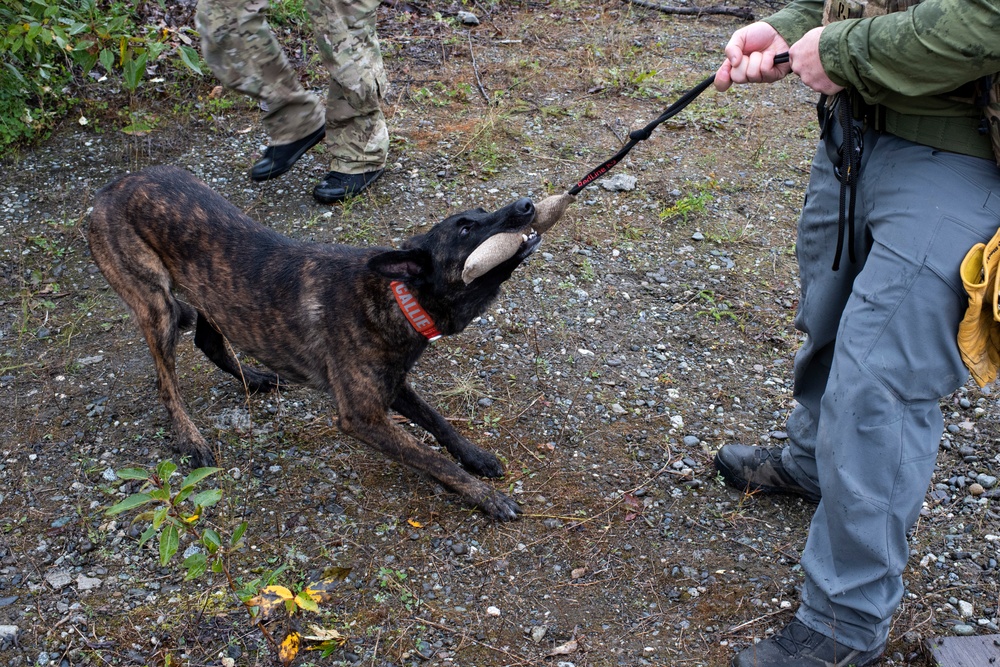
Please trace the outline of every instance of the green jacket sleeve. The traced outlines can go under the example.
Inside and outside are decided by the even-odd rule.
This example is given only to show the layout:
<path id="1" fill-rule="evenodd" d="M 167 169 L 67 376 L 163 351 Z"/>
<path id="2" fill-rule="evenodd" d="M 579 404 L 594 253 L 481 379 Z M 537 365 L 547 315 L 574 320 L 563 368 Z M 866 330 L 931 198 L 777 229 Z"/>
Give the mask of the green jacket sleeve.
<path id="1" fill-rule="evenodd" d="M 907 11 L 860 19 L 848 19 L 832 23 L 824 29 L 820 42 L 820 56 L 826 73 L 834 83 L 856 89 L 867 102 L 873 104 L 945 93 L 982 76 L 1000 71 L 1000 0 L 924 0 L 920 4 Z M 765 20 L 791 45 L 810 30 L 822 24 L 822 0 L 797 0 Z"/>
<path id="2" fill-rule="evenodd" d="M 870 103 L 879 103 L 888 95 L 895 93 L 907 97 L 916 97 L 946 93 L 969 81 L 1000 71 L 1000 0 L 925 0 L 910 10 L 871 18 L 847 20 L 832 23 L 824 29 L 820 42 L 820 56 L 828 76 L 836 83 L 854 88 Z"/>
<path id="3" fill-rule="evenodd" d="M 778 12 L 763 20 L 775 28 L 789 45 L 794 43 L 810 30 L 821 25 L 824 2 L 820 0 L 799 0 L 788 5 Z"/>

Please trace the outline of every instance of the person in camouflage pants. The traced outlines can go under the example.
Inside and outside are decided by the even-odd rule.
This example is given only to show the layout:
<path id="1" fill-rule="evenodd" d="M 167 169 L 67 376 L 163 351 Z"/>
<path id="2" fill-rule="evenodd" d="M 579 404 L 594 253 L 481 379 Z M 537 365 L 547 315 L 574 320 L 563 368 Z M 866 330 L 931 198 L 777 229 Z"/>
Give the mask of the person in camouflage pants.
<path id="1" fill-rule="evenodd" d="M 196 19 L 206 62 L 226 87 L 246 94 L 259 101 L 266 110 L 263 122 L 270 140 L 268 149 L 251 170 L 251 178 L 259 182 L 284 174 L 303 153 L 330 134 L 331 171 L 313 191 L 316 199 L 327 204 L 361 192 L 383 173 L 390 138 L 380 104 L 388 85 L 376 32 L 376 13 L 380 0 L 305 0 L 323 62 L 331 75 L 325 110 L 319 97 L 303 88 L 265 19 L 269 0 L 198 0 Z"/>

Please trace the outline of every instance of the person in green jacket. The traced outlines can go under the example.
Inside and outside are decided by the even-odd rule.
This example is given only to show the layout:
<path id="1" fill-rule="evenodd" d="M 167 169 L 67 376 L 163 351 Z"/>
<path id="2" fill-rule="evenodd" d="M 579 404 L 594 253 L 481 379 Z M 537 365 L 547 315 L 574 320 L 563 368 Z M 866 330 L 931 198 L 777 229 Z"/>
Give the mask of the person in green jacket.
<path id="1" fill-rule="evenodd" d="M 904 593 L 902 573 L 908 559 L 907 532 L 916 521 L 930 483 L 943 428 L 940 398 L 956 391 L 969 377 L 955 339 L 968 300 L 958 268 L 971 246 L 991 239 L 1000 224 L 1000 176 L 980 107 L 973 103 L 982 77 L 1000 72 L 1000 0 L 871 0 L 867 5 L 851 0 L 797 0 L 770 17 L 734 32 L 714 82 L 720 92 L 735 84 L 774 82 L 794 72 L 806 86 L 821 94 L 821 136 L 798 226 L 796 249 L 802 286 L 795 326 L 807 336 L 794 362 L 794 408 L 787 421 L 788 446 L 770 448 L 730 444 L 719 449 L 714 462 L 728 484 L 744 491 L 797 494 L 818 503 L 800 562 L 805 575 L 796 617 L 773 636 L 744 648 L 732 661 L 738 667 L 871 665 L 886 648 L 891 618 Z M 775 63 L 775 56 L 786 51 L 789 61 Z"/>

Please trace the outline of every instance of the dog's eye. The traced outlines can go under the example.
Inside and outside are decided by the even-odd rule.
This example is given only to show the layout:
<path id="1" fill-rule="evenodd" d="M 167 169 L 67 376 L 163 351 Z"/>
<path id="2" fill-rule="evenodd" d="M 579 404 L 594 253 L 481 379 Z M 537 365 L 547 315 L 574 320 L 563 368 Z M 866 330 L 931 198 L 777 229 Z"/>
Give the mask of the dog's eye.
<path id="1" fill-rule="evenodd" d="M 472 225 L 466 224 L 461 226 L 459 233 L 462 237 L 468 236 L 472 229 Z"/>

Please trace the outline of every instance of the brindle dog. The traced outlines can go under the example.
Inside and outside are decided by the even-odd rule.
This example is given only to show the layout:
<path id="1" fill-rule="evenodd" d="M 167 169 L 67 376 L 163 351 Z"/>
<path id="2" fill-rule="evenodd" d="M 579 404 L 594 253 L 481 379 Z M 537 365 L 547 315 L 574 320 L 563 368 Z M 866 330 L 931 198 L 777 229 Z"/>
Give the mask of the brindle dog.
<path id="1" fill-rule="evenodd" d="M 154 166 L 110 183 L 98 193 L 90 218 L 89 243 L 95 262 L 112 287 L 130 307 L 149 346 L 156 367 L 160 397 L 172 419 L 175 449 L 195 466 L 214 464 L 215 455 L 185 410 L 175 369 L 175 350 L 181 330 L 195 326 L 194 344 L 217 366 L 236 377 L 250 391 L 273 389 L 286 382 L 307 385 L 333 395 L 340 429 L 395 460 L 426 473 L 496 519 L 512 520 L 521 512 L 516 502 L 468 473 L 496 478 L 504 474 L 499 458 L 469 442 L 408 386 L 406 375 L 428 345 L 428 335 L 416 331 L 428 319 L 443 336 L 458 333 L 487 309 L 517 266 L 537 248 L 541 238 L 532 233 L 514 255 L 466 286 L 461 276 L 466 259 L 487 237 L 528 227 L 537 215 L 531 199 L 523 198 L 495 212 L 476 209 L 448 217 L 426 233 L 409 238 L 399 250 L 298 242 L 255 222 L 184 169 Z M 462 466 L 426 446 L 389 418 L 389 407 L 432 434 Z M 238 362 L 234 349 L 251 355 L 274 372 L 257 371 Z M 404 308 L 417 314 L 413 325 L 404 314 Z"/>

